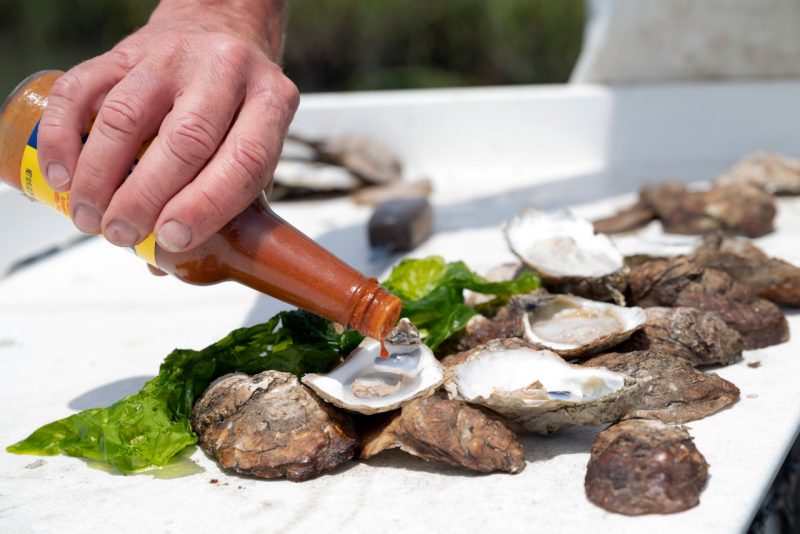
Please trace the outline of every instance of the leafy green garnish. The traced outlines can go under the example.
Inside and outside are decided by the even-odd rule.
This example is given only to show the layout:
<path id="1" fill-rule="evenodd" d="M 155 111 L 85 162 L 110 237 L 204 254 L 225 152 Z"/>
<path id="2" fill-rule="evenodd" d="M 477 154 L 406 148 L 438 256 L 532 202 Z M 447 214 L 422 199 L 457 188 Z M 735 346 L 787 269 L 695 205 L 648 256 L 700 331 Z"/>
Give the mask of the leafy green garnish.
<path id="1" fill-rule="evenodd" d="M 452 335 L 465 327 L 468 320 L 478 312 L 464 303 L 463 290 L 468 289 L 481 293 L 492 295 L 500 299 L 506 299 L 513 294 L 530 292 L 540 287 L 539 277 L 533 272 L 524 271 L 513 280 L 504 282 L 491 282 L 473 272 L 461 261 L 446 263 L 442 257 L 433 256 L 421 259 L 407 259 L 398 264 L 383 285 L 403 300 L 403 315 L 409 318 L 420 330 L 427 345 L 434 349 Z"/>
<path id="2" fill-rule="evenodd" d="M 189 420 L 193 404 L 213 380 L 225 374 L 236 371 L 253 374 L 269 369 L 284 371 L 300 375 L 310 372 L 325 373 L 333 367 L 361 341 L 362 337 L 354 332 L 336 333 L 332 323 L 318 316 L 302 311 L 280 312 L 266 323 L 233 331 L 223 339 L 200 351 L 177 349 L 167 356 L 156 377 L 147 382 L 139 392 L 107 407 L 85 410 L 41 427 L 24 440 L 8 447 L 7 451 L 20 454 L 54 455 L 59 453 L 107 462 L 123 473 L 129 473 L 151 466 L 162 466 L 187 446 L 196 443 L 197 439 L 191 428 Z"/>
<path id="3" fill-rule="evenodd" d="M 298 374 L 327 372 L 360 343 L 362 336 L 354 332 L 338 333 L 330 321 L 304 311 L 280 312 L 266 323 L 236 330 L 221 340 L 202 350 L 177 349 L 167 356 L 156 377 L 147 382 L 139 392 L 107 407 L 85 410 L 39 428 L 26 439 L 8 447 L 7 451 L 19 454 L 53 455 L 61 453 L 108 463 L 123 473 L 131 473 L 148 467 L 166 464 L 184 448 L 198 441 L 190 426 L 191 407 L 214 379 L 231 372 L 253 374 L 270 369 Z M 530 291 L 539 287 L 539 279 L 534 273 L 524 273 L 512 281 L 493 283 L 475 274 L 462 262 L 446 263 L 440 256 L 405 261 L 395 267 L 385 285 L 404 301 L 404 312 L 426 335 L 425 342 L 433 348 L 464 327 L 475 311 L 463 303 L 463 289 L 469 289 L 504 299 L 512 294 Z"/>

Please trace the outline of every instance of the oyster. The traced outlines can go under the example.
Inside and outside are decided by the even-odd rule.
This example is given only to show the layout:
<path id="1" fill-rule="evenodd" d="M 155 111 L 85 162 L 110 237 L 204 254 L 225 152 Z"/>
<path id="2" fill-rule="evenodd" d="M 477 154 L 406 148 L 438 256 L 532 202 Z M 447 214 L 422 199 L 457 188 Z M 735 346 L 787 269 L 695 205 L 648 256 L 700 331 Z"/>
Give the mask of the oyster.
<path id="1" fill-rule="evenodd" d="M 647 320 L 643 327 L 622 344 L 615 349 L 620 352 L 654 349 L 687 360 L 695 366 L 718 364 L 727 365 L 737 362 L 742 359 L 743 342 L 740 334 L 728 326 L 717 314 L 686 307 L 671 308 L 653 307 L 645 309 Z"/>
<path id="2" fill-rule="evenodd" d="M 461 362 L 449 368 L 445 387 L 450 397 L 487 407 L 505 416 L 528 431 L 549 434 L 569 425 L 594 425 L 617 420 L 635 404 L 641 389 L 636 381 L 622 374 L 602 369 L 594 369 L 588 373 L 586 368 L 569 364 L 553 352 L 540 350 L 519 339 L 493 340 L 462 355 Z"/>
<path id="3" fill-rule="evenodd" d="M 718 185 L 707 191 L 690 190 L 681 182 L 674 181 L 640 190 L 638 202 L 632 207 L 626 209 L 611 217 L 595 221 L 595 228 L 607 233 L 633 230 L 645 225 L 650 219 L 644 215 L 652 211 L 667 232 L 683 234 L 706 234 L 720 232 L 744 235 L 750 237 L 759 237 L 772 231 L 776 209 L 773 196 L 750 184 L 730 185 Z M 630 214 L 641 213 L 635 217 Z"/>
<path id="4" fill-rule="evenodd" d="M 215 458 L 223 468 L 231 468 L 238 472 L 264 478 L 285 477 L 294 481 L 305 480 L 348 461 L 354 454 L 357 442 L 350 418 L 321 401 L 291 374 L 277 371 L 266 371 L 251 377 L 242 373 L 225 375 L 212 383 L 193 407 L 191 419 L 192 428 L 198 435 L 201 448 Z"/>
<path id="5" fill-rule="evenodd" d="M 427 346 L 421 343 L 419 332 L 407 319 L 402 319 L 396 328 L 390 333 L 385 342 L 390 357 L 385 359 L 380 356 L 381 347 L 379 342 L 368 338 L 338 367 L 326 375 L 310 374 L 303 376 L 302 381 L 324 399 L 344 409 L 368 415 L 393 410 L 413 398 L 429 394 L 441 384 L 444 377 L 441 365 Z"/>
<path id="6" fill-rule="evenodd" d="M 643 309 L 636 307 L 623 307 L 568 295 L 554 295 L 539 291 L 526 295 L 519 295 L 512 297 L 511 303 L 516 307 L 521 321 L 525 339 L 535 345 L 552 351 L 564 357 L 585 357 L 622 342 L 645 323 L 646 317 Z"/>
<path id="7" fill-rule="evenodd" d="M 687 361 L 667 353 L 656 350 L 648 350 L 625 353 L 613 353 L 597 356 L 583 363 L 587 367 L 608 369 L 624 374 L 642 382 L 649 382 L 649 387 L 626 416 L 630 418 L 658 419 L 664 422 L 678 424 L 700 419 L 717 412 L 736 402 L 740 395 L 739 389 L 733 384 L 712 373 L 704 373 L 697 370 Z"/>
<path id="8" fill-rule="evenodd" d="M 699 496 L 708 481 L 708 464 L 703 456 L 696 448 L 691 437 L 684 428 L 646 420 L 626 420 L 613 425 L 598 434 L 593 444 L 585 478 L 585 490 L 588 499 L 596 505 L 608 511 L 628 515 L 677 513 L 696 506 L 699 502 Z"/>
<path id="9" fill-rule="evenodd" d="M 626 270 L 623 257 L 606 236 L 595 234 L 591 223 L 574 215 L 568 211 L 548 213 L 528 208 L 510 220 L 505 227 L 505 236 L 512 251 L 526 265 L 540 274 L 546 288 L 599 300 L 613 300 L 620 304 L 624 304 L 623 292 L 626 286 Z"/>
<path id="10" fill-rule="evenodd" d="M 778 258 L 771 258 L 755 245 L 745 240 L 720 236 L 708 236 L 700 247 L 690 256 L 692 261 L 699 266 L 716 269 L 727 273 L 733 280 L 750 288 L 755 294 L 778 304 L 796 307 L 800 307 L 800 268 Z"/>
<path id="11" fill-rule="evenodd" d="M 745 349 L 760 348 L 784 342 L 789 338 L 788 323 L 780 309 L 770 301 L 758 298 L 745 286 L 732 280 L 726 273 L 715 269 L 704 268 L 685 256 L 669 260 L 653 260 L 633 268 L 629 277 L 631 302 L 640 306 L 690 307 L 717 313 L 723 321 L 742 335 Z"/>
<path id="12" fill-rule="evenodd" d="M 627 265 L 631 265 L 630 258 L 668 258 L 690 254 L 703 243 L 703 236 L 675 234 L 665 233 L 660 223 L 654 222 L 636 232 L 620 234 L 610 236 L 611 241 L 624 257 Z"/>
<path id="13" fill-rule="evenodd" d="M 276 167 L 274 174 L 274 182 L 276 186 L 304 190 L 323 192 L 328 191 L 349 191 L 355 189 L 361 185 L 361 181 L 347 169 L 342 167 L 323 163 L 289 160 L 280 160 Z"/>
<path id="14" fill-rule="evenodd" d="M 402 164 L 392 152 L 382 145 L 370 139 L 356 136 L 339 136 L 325 139 L 312 144 L 318 150 L 322 160 L 331 163 L 343 166 L 350 170 L 368 183 L 381 184 L 402 180 Z"/>
<path id="15" fill-rule="evenodd" d="M 729 169 L 722 175 L 716 179 L 716 183 L 722 185 L 732 185 L 749 184 L 754 185 L 771 194 L 784 195 L 800 195 L 800 160 L 777 154 L 760 152 L 748 156 Z"/>
<path id="16" fill-rule="evenodd" d="M 429 461 L 439 462 L 484 473 L 499 471 L 518 473 L 525 467 L 524 450 L 516 435 L 498 418 L 492 416 L 461 401 L 444 399 L 435 394 L 428 397 L 413 399 L 385 425 L 366 439 L 362 446 L 361 459 L 368 459 L 387 449 L 396 448 Z"/>

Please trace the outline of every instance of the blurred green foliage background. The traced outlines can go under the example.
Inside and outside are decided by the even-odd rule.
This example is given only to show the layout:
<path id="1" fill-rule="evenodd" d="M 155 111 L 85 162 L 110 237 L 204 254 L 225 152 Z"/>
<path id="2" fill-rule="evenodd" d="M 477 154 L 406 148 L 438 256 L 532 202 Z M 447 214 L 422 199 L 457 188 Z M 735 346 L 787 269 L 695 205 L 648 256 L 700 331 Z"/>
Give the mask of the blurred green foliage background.
<path id="1" fill-rule="evenodd" d="M 566 81 L 580 50 L 583 29 L 584 1 L 576 0 L 289 0 L 289 19 L 285 58 L 286 71 L 303 92 L 532 83 L 556 83 Z M 0 95 L 5 95 L 29 73 L 46 68 L 63 69 L 111 48 L 118 40 L 144 23 L 158 0 L 0 0 Z"/>

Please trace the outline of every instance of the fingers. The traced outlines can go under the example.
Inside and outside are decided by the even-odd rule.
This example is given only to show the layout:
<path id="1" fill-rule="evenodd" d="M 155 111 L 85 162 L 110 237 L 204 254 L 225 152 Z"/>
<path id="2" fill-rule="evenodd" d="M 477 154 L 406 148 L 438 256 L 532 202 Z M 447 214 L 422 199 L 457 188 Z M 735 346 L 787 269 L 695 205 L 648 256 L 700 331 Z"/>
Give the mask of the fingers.
<path id="1" fill-rule="evenodd" d="M 208 239 L 238 213 L 244 210 L 269 182 L 279 157 L 284 137 L 298 104 L 297 88 L 274 65 L 270 65 L 248 88 L 243 106 L 226 139 L 201 173 L 168 202 L 159 216 L 156 226 L 158 245 L 169 251 L 180 251 L 190 249 Z"/>
<path id="2" fill-rule="evenodd" d="M 102 224 L 103 233 L 108 240 L 119 246 L 129 246 L 137 243 L 152 231 L 159 215 L 168 201 L 193 180 L 211 158 L 222 141 L 241 102 L 244 90 L 244 78 L 240 77 L 238 82 L 221 84 L 205 79 L 199 80 L 187 88 L 176 101 L 161 127 L 158 135 L 153 141 L 133 171 L 115 193 L 103 217 Z"/>
<path id="3" fill-rule="evenodd" d="M 135 68 L 110 91 L 101 106 L 87 141 L 78 160 L 70 188 L 70 208 L 73 221 L 77 228 L 84 232 L 96 234 L 100 232 L 102 216 L 115 192 L 127 175 L 138 151 L 144 142 L 154 134 L 172 104 L 174 95 L 171 84 L 144 64 Z"/>
<path id="4" fill-rule="evenodd" d="M 50 186 L 56 191 L 65 191 L 69 189 L 71 178 L 74 173 L 81 149 L 82 137 L 86 130 L 94 104 L 125 76 L 130 58 L 119 53 L 109 53 L 80 64 L 61 76 L 54 84 L 48 96 L 48 102 L 40 122 L 38 134 L 38 157 L 40 166 Z"/>

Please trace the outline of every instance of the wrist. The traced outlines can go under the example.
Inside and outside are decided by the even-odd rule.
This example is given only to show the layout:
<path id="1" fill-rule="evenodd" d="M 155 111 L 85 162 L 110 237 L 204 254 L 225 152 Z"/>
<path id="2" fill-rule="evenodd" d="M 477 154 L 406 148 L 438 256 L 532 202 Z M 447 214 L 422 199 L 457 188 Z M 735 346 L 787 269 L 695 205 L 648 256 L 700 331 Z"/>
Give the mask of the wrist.
<path id="1" fill-rule="evenodd" d="M 277 63 L 282 56 L 284 24 L 283 15 L 285 0 L 161 0 L 151 16 L 148 25 L 173 25 L 177 23 L 192 24 L 209 31 L 221 31 L 239 36 L 252 43 L 267 54 L 270 59 Z"/>

